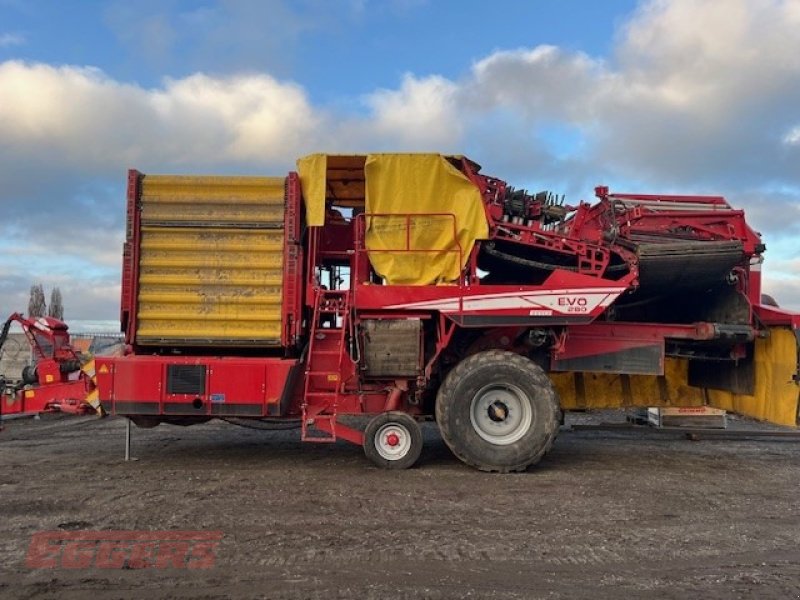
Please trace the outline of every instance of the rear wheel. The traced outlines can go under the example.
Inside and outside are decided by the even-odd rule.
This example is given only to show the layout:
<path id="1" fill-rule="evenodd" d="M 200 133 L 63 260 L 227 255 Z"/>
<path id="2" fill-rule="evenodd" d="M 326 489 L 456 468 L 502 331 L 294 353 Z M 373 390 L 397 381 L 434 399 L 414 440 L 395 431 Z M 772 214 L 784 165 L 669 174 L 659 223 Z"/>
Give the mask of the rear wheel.
<path id="1" fill-rule="evenodd" d="M 128 417 L 133 424 L 140 428 L 148 429 L 156 427 L 162 423 L 161 417 L 155 416 L 150 416 L 134 415 Z"/>
<path id="2" fill-rule="evenodd" d="M 561 415 L 558 397 L 549 378 L 540 367 L 527 358 L 510 352 L 492 350 L 473 355 L 465 359 L 448 374 L 438 393 L 436 405 L 436 416 L 443 439 L 457 457 L 469 465 L 485 471 L 505 472 L 520 471 L 539 461 L 552 445 L 557 435 Z"/>
<path id="3" fill-rule="evenodd" d="M 373 463 L 382 468 L 391 469 L 404 469 L 413 466 L 420 456 L 423 443 L 422 433 L 419 424 L 411 417 L 405 413 L 395 411 L 380 414 L 373 418 L 366 427 L 364 434 L 364 453 Z"/>

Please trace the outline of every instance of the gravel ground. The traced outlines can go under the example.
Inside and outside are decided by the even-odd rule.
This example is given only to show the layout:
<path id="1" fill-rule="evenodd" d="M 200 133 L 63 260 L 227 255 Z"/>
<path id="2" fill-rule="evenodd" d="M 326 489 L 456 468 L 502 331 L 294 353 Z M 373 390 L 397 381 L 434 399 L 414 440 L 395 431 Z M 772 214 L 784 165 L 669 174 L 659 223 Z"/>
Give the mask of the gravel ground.
<path id="1" fill-rule="evenodd" d="M 0 435 L 0 595 L 4 598 L 359 598 L 611 598 L 630 597 L 779 598 L 800 597 L 800 504 L 796 485 L 800 477 L 800 440 L 687 440 L 681 435 L 650 435 L 645 432 L 564 431 L 544 461 L 524 474 L 492 475 L 471 470 L 452 457 L 431 423 L 425 426 L 426 447 L 417 468 L 392 473 L 370 466 L 359 448 L 346 444 L 325 445 L 301 444 L 297 430 L 265 433 L 218 422 L 186 428 L 163 425 L 151 430 L 133 429 L 135 462 L 123 462 L 124 420 L 49 416 L 40 420 L 11 421 Z M 214 568 L 207 569 L 29 569 L 24 561 L 32 535 L 43 530 L 206 530 L 223 532 Z M 571 416 L 568 423 L 622 418 L 620 412 Z M 755 424 L 735 421 L 737 429 Z"/>

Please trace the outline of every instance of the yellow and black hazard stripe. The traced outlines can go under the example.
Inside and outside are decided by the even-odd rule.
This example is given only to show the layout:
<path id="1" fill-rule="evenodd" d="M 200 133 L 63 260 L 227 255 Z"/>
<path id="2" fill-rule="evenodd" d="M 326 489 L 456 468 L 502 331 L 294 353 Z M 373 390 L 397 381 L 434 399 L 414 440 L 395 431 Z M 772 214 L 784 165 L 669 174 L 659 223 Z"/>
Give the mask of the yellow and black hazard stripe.
<path id="1" fill-rule="evenodd" d="M 81 372 L 90 380 L 91 384 L 85 398 L 84 397 L 84 402 L 90 406 L 101 416 L 105 414 L 103 409 L 99 400 L 99 393 L 97 387 L 95 361 L 93 358 L 82 365 Z"/>

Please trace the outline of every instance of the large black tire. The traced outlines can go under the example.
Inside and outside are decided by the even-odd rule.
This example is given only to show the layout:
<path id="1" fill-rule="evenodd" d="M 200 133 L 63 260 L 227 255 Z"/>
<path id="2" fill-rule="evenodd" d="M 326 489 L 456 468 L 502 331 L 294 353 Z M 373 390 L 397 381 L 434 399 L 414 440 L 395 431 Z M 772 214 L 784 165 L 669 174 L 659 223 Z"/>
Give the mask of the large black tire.
<path id="1" fill-rule="evenodd" d="M 558 432 L 561 415 L 558 396 L 550 380 L 543 369 L 527 358 L 511 352 L 491 350 L 472 355 L 461 361 L 448 375 L 439 390 L 436 403 L 436 417 L 442 437 L 455 456 L 467 464 L 480 470 L 504 473 L 522 471 L 539 461 L 552 447 Z"/>
<path id="2" fill-rule="evenodd" d="M 397 411 L 393 411 L 380 414 L 373 418 L 366 427 L 364 434 L 364 453 L 377 466 L 387 469 L 406 469 L 414 465 L 420 456 L 423 444 L 423 438 L 420 426 L 412 417 L 405 413 Z"/>

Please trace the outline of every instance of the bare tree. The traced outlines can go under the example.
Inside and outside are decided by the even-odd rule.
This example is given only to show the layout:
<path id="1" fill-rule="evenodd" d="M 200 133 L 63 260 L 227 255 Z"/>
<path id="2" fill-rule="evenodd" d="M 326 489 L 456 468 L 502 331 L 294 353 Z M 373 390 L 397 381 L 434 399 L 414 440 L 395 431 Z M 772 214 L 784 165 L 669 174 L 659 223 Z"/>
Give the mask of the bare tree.
<path id="1" fill-rule="evenodd" d="M 64 318 L 64 311 L 62 297 L 59 287 L 54 287 L 51 292 L 50 300 L 48 308 L 48 316 L 61 320 Z"/>
<path id="2" fill-rule="evenodd" d="M 30 289 L 30 295 L 28 307 L 28 317 L 33 318 L 45 316 L 47 310 L 44 290 L 42 284 L 33 284 Z"/>

